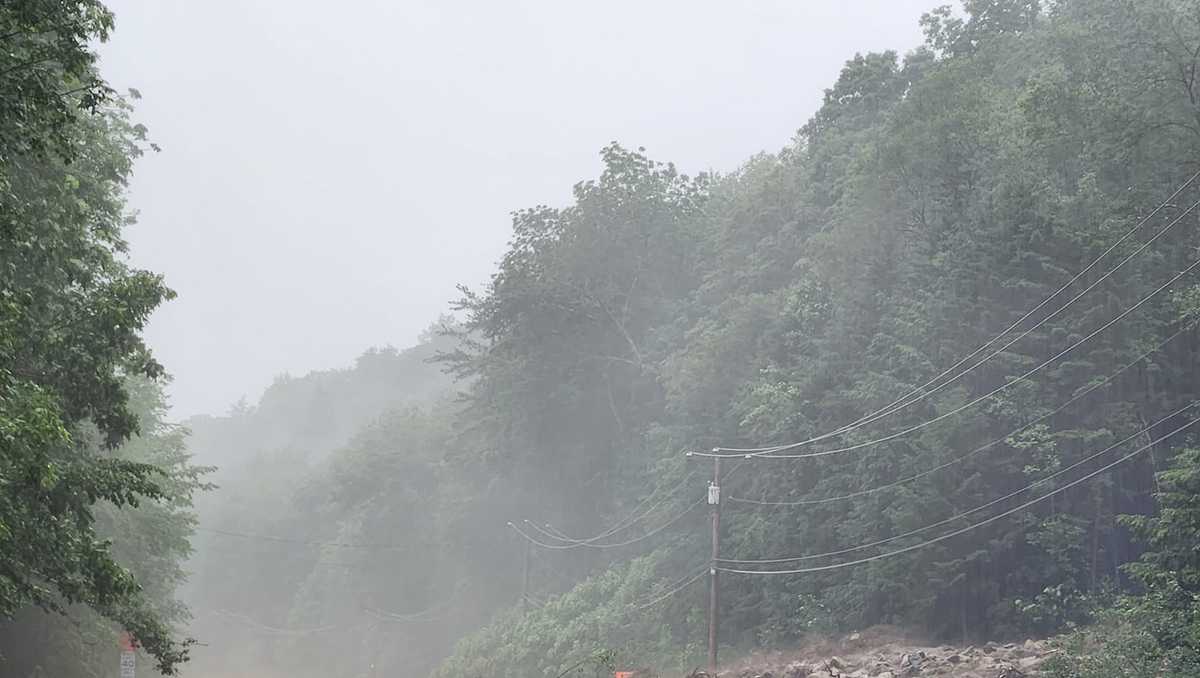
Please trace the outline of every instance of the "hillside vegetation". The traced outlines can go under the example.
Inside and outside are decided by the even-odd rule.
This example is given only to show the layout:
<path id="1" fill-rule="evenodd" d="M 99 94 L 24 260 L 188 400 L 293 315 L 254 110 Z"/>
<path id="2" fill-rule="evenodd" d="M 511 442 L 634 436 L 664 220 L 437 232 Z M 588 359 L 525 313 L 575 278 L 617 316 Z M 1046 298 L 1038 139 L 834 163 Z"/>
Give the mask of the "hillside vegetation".
<path id="1" fill-rule="evenodd" d="M 140 671 L 223 678 L 431 675 L 437 678 L 556 678 L 628 668 L 682 674 L 706 661 L 708 581 L 720 590 L 720 649 L 729 667 L 778 650 L 826 661 L 813 643 L 887 625 L 940 649 L 919 671 L 1034 669 L 1058 678 L 1200 676 L 1200 411 L 1200 0 L 972 0 L 922 16 L 925 43 L 908 53 L 855 54 L 794 138 L 728 172 L 688 176 L 644 149 L 614 142 L 601 149 L 599 176 L 576 184 L 567 205 L 526 207 L 512 213 L 512 238 L 488 284 L 462 294 L 414 347 L 369 349 L 350 367 L 278 379 L 258 401 L 179 425 L 169 422 L 163 367 L 141 338 L 152 312 L 175 295 L 161 276 L 129 262 L 127 188 L 136 159 L 158 148 L 132 114 L 138 91 L 119 96 L 99 74 L 94 44 L 107 39 L 115 19 L 100 0 L 6 0 L 0 7 L 0 675 L 87 678 L 111 674 L 122 630 L 136 641 Z M 855 672 L 912 671 L 912 653 L 897 644 L 846 659 Z M 710 531 L 707 484 L 719 470 L 721 529 Z"/>
<path id="2" fill-rule="evenodd" d="M 741 560 L 834 553 L 827 557 L 767 564 L 723 564 L 733 570 L 794 570 L 871 559 L 859 565 L 788 575 L 722 574 L 722 643 L 736 650 L 792 645 L 807 634 L 894 624 L 955 641 L 1049 634 L 1136 608 L 1155 618 L 1163 609 L 1127 595 L 1172 586 L 1172 627 L 1192 628 L 1196 580 L 1174 576 L 1195 523 L 1139 521 L 1163 506 L 1157 472 L 1186 474 L 1196 465 L 1189 430 L 1198 375 L 1195 278 L 1200 164 L 1200 5 L 1191 0 L 969 0 L 963 14 L 938 9 L 922 18 L 927 44 L 909 54 L 867 53 L 850 59 L 819 110 L 780 152 L 755 156 L 733 173 L 691 177 L 622 144 L 603 148 L 601 176 L 576 184 L 571 205 L 517 210 L 512 242 L 488 287 L 464 292 L 439 358 L 465 396 L 384 413 L 308 472 L 312 451 L 300 443 L 254 442 L 265 498 L 285 487 L 291 503 L 236 510 L 240 530 L 313 542 L 242 545 L 256 559 L 218 570 L 239 592 L 221 604 L 260 634 L 247 643 L 293 675 L 371 675 L 372 667 L 420 674 L 450 651 L 446 640 L 473 629 L 434 673 L 441 678 L 555 676 L 600 650 L 615 650 L 620 663 L 680 671 L 702 664 L 709 540 L 703 497 L 711 462 L 681 452 L 805 441 L 881 410 L 886 414 L 839 435 L 783 452 L 814 457 L 726 462 L 722 558 Z M 348 429 L 340 409 L 310 397 L 282 440 L 336 442 Z M 1149 632 L 1139 653 L 1196 645 L 1195 635 L 1172 639 Z M 270 613 L 247 622 L 239 597 Z"/>

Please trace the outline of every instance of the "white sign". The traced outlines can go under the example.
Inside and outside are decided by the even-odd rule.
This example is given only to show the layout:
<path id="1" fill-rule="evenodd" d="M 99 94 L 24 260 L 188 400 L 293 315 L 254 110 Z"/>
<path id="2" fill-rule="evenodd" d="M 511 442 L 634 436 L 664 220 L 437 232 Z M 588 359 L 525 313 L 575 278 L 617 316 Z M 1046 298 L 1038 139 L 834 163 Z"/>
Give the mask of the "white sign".
<path id="1" fill-rule="evenodd" d="M 135 678 L 136 654 L 130 651 L 123 651 L 120 657 L 120 674 L 121 678 Z"/>

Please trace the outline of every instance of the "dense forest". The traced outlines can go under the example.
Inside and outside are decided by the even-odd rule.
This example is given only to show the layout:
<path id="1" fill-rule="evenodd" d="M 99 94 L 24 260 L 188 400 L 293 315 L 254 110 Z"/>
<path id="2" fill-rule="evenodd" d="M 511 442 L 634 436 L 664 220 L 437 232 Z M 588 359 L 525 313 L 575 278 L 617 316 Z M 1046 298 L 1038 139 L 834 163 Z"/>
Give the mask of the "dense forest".
<path id="1" fill-rule="evenodd" d="M 0 8 L 0 34 L 26 36 L 0 69 L 0 441 L 0 655 L 15 675 L 100 676 L 119 628 L 130 629 L 163 670 L 202 676 L 558 676 L 595 665 L 652 666 L 667 675 L 704 665 L 709 571 L 719 572 L 723 656 L 889 623 L 955 642 L 1060 635 L 1062 650 L 1048 670 L 1058 676 L 1195 676 L 1200 670 L 1200 452 L 1192 425 L 1200 380 L 1200 230 L 1200 0 L 972 0 L 922 16 L 925 45 L 904 55 L 884 51 L 851 57 L 815 114 L 780 151 L 752 156 L 737 171 L 686 176 L 640 147 L 605 146 L 599 177 L 575 184 L 571 204 L 514 211 L 510 244 L 486 288 L 468 289 L 414 347 L 370 349 L 350 368 L 280 378 L 258 402 L 178 426 L 165 422 L 161 369 L 137 338 L 149 311 L 172 295 L 158 277 L 122 264 L 123 189 L 132 161 L 149 144 L 126 104 L 100 81 L 83 45 L 112 25 L 99 4 L 25 1 Z M 720 457 L 720 558 L 712 561 L 706 490 Z M 74 32 L 39 38 L 51 7 Z M 21 68 L 42 50 L 54 51 L 54 68 Z"/>

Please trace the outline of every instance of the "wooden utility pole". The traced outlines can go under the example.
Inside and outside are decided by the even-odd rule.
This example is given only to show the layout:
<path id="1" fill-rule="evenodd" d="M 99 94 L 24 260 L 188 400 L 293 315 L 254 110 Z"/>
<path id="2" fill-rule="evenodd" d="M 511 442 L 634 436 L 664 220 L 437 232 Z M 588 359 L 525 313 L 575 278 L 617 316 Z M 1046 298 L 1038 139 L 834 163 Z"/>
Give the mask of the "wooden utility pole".
<path id="1" fill-rule="evenodd" d="M 715 676 L 717 671 L 718 657 L 719 599 L 719 573 L 717 568 L 719 555 L 720 533 L 720 457 L 714 457 L 714 467 L 713 478 L 708 489 L 708 502 L 711 508 L 712 533 L 711 538 L 709 615 L 708 650 L 708 674 Z"/>
<path id="2" fill-rule="evenodd" d="M 529 586 L 530 580 L 531 550 L 532 546 L 527 540 L 525 546 L 522 571 L 522 583 L 521 606 L 522 614 L 528 610 Z"/>

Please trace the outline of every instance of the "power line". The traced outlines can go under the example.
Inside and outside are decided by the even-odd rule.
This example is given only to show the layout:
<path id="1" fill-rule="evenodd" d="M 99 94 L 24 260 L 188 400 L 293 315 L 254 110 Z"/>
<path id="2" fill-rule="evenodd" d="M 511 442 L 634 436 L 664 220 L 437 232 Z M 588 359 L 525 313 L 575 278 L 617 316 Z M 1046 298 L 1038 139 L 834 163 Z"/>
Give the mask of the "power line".
<path id="1" fill-rule="evenodd" d="M 649 515 L 673 498 L 694 477 L 694 473 L 689 473 L 682 481 L 668 492 L 666 496 L 643 511 L 640 510 L 655 496 L 653 492 L 640 502 L 633 515 L 601 533 L 589 538 L 572 538 L 548 524 L 543 528 L 528 520 L 523 521 L 536 531 L 547 537 L 571 544 L 583 544 L 592 543 L 613 535 L 622 530 L 633 525 Z"/>
<path id="2" fill-rule="evenodd" d="M 1104 466 L 1043 495 L 1028 501 L 1008 510 L 975 523 L 917 544 L 892 551 L 843 563 L 786 570 L 749 570 L 717 567 L 719 571 L 737 574 L 760 575 L 778 575 L 811 573 L 835 570 L 876 561 L 919 550 L 981 527 L 1018 512 L 1072 488 L 1105 472 L 1125 462 L 1185 429 L 1189 428 L 1200 420 L 1192 420 L 1167 434 Z"/>
<path id="3" fill-rule="evenodd" d="M 457 590 L 452 596 L 441 602 L 414 613 L 395 613 L 368 607 L 363 607 L 364 612 L 381 622 L 398 624 L 407 623 L 427 623 L 446 619 L 446 613 L 452 610 L 452 606 L 457 598 Z"/>
<path id="4" fill-rule="evenodd" d="M 352 625 L 329 625 L 320 627 L 304 629 L 290 629 L 270 626 L 261 623 L 245 615 L 225 610 L 213 610 L 216 615 L 241 621 L 244 626 L 267 634 L 279 636 L 304 636 L 322 634 L 337 631 L 347 631 L 368 625 L 364 623 Z"/>
<path id="5" fill-rule="evenodd" d="M 606 544 L 585 543 L 563 544 L 550 544 L 537 539 L 522 530 L 512 522 L 507 523 L 508 527 L 512 528 L 515 532 L 527 541 L 542 548 L 553 550 L 570 550 L 580 548 L 605 549 L 616 548 L 631 545 L 642 541 L 656 535 L 677 522 L 690 513 L 704 502 L 703 498 L 690 505 L 680 513 L 658 527 L 638 537 L 621 542 Z"/>
<path id="6" fill-rule="evenodd" d="M 911 405 L 924 400 L 948 386 L 989 360 L 999 355 L 1056 316 L 1081 298 L 1122 267 L 1177 224 L 1200 203 L 1193 204 L 1141 246 L 1077 295 L 1003 346 L 949 380 L 928 391 L 924 390 L 1012 330 L 1060 293 L 1068 288 L 1131 235 L 1142 227 L 1146 221 L 1168 204 L 1200 175 L 1198 172 L 1175 193 L 1071 280 L 987 343 L 933 379 L 884 408 L 822 436 L 790 444 L 753 448 L 716 447 L 713 452 L 755 453 L 781 451 L 806 445 L 843 434 L 879 420 Z M 908 400 L 912 394 L 921 394 L 916 399 Z"/>
<path id="7" fill-rule="evenodd" d="M 196 527 L 196 531 L 214 534 L 227 537 L 251 540 L 319 547 L 373 550 L 400 550 L 412 548 L 411 544 L 407 545 L 380 543 L 364 543 L 324 542 L 293 538 L 239 532 L 214 528 Z"/>
<path id="8" fill-rule="evenodd" d="M 672 586 L 669 590 L 645 603 L 639 604 L 632 604 L 627 608 L 626 613 L 637 612 L 654 606 L 679 593 L 704 578 L 709 574 L 709 568 L 706 566 L 696 574 Z"/>
<path id="9" fill-rule="evenodd" d="M 1064 310 L 1093 289 L 1173 227 L 1200 205 L 1200 200 L 1190 206 L 1165 227 L 1114 267 L 1058 309 L 1012 340 L 952 379 L 925 393 L 920 399 L 911 401 L 903 406 L 918 402 L 936 393 L 989 360 L 999 355 Z M 861 444 L 857 446 L 811 455 L 776 455 L 782 457 L 822 456 L 887 441 L 914 431 L 968 408 L 988 397 L 1021 381 L 1035 371 L 1039 370 L 1066 353 L 1064 351 L 1034 370 L 1005 385 L 1001 389 L 970 403 L 955 411 L 911 429 L 906 430 L 894 435 Z M 757 449 L 756 453 L 752 451 L 752 456 L 769 458 L 776 452 L 792 449 L 803 445 L 803 442 Z M 1071 350 L 1097 333 L 1095 333 L 1067 350 Z M 883 417 L 878 417 L 862 424 L 872 423 Z M 714 448 L 720 451 L 727 451 L 732 448 Z M 1114 323 L 1125 316 L 1119 316 Z"/>
<path id="10" fill-rule="evenodd" d="M 432 615 L 449 610 L 454 603 L 458 600 L 463 590 L 464 586 L 460 583 L 445 599 L 416 612 L 406 613 L 396 613 L 366 606 L 362 610 L 375 617 L 379 620 L 399 623 L 432 620 L 440 618 Z"/>
<path id="11" fill-rule="evenodd" d="M 782 445 L 748 448 L 719 447 L 713 448 L 713 452 L 748 453 L 774 452 L 805 446 L 847 433 L 879 420 L 926 399 L 1001 353 L 1057 315 L 1114 273 L 1148 246 L 1172 228 L 1200 203 L 1194 204 L 1178 216 L 1158 233 L 1080 293 L 1007 344 L 942 384 L 929 391 L 925 390 L 979 354 L 1030 318 L 1052 300 L 1072 286 L 1154 217 L 1200 177 L 1198 171 L 1164 201 L 1094 260 L 1057 290 L 994 337 L 929 381 L 880 409 L 834 430 L 803 441 Z"/>
<path id="12" fill-rule="evenodd" d="M 775 507 L 817 505 L 863 497 L 900 486 L 928 476 L 962 462 L 1005 441 L 1011 437 L 1021 433 L 1058 414 L 1073 404 L 1097 390 L 1104 387 L 1121 374 L 1159 351 L 1167 344 L 1188 330 L 1189 326 L 1184 326 L 1156 346 L 1071 398 L 1053 410 L 992 441 L 934 467 L 892 482 L 866 489 L 846 494 L 821 498 L 790 501 L 768 501 L 730 496 L 727 500 L 736 503 Z"/>
<path id="13" fill-rule="evenodd" d="M 608 549 L 626 546 L 643 541 L 659 533 L 679 521 L 693 510 L 707 501 L 707 497 L 702 497 L 662 525 L 649 532 L 638 537 L 617 543 L 603 544 L 587 543 L 555 544 L 547 543 L 536 538 L 522 530 L 511 521 L 506 524 L 509 527 L 529 543 L 542 548 L 552 550 L 570 550 L 578 548 Z M 740 464 L 727 471 L 722 477 L 723 482 L 743 468 Z"/>
<path id="14" fill-rule="evenodd" d="M 799 459 L 821 457 L 858 450 L 900 438 L 946 419 L 986 400 L 1024 381 L 1093 338 L 1129 315 L 1187 274 L 1200 266 L 1200 260 L 1196 260 L 1165 283 L 1108 322 L 1030 370 L 983 395 L 943 414 L 908 428 L 880 438 L 844 447 L 810 453 L 790 454 L 757 453 L 743 455 L 747 459 Z M 712 453 L 691 452 L 687 454 L 701 457 L 730 456 Z M 1190 209 L 1200 206 L 1200 201 L 1196 201 Z"/>
<path id="15" fill-rule="evenodd" d="M 809 560 L 839 555 L 882 545 L 933 529 L 987 509 L 1044 484 L 1074 470 L 1151 431 L 1155 427 L 1173 418 L 1194 407 L 1197 403 L 1190 403 L 1155 422 L 1116 442 L 1104 449 L 1019 489 L 974 508 L 934 523 L 899 534 L 872 542 L 830 552 L 794 557 L 767 559 L 718 559 L 719 562 L 742 564 L 773 564 Z"/>

